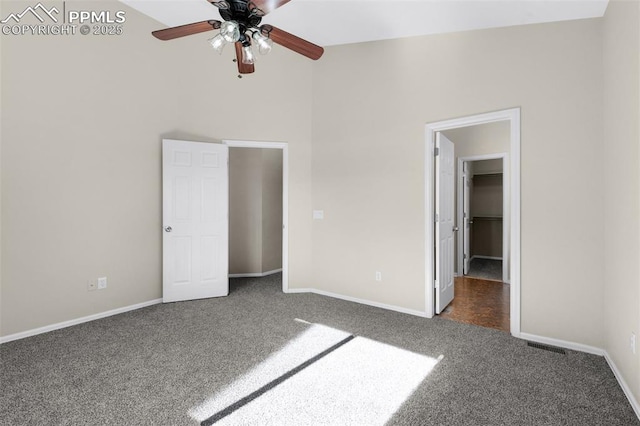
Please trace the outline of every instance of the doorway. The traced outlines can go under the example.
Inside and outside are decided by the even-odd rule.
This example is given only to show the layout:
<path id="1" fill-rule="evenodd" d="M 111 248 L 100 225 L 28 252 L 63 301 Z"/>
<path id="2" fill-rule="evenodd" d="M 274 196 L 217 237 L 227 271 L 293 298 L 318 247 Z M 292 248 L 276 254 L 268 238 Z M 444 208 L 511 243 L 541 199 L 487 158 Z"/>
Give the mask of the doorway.
<path id="1" fill-rule="evenodd" d="M 229 151 L 229 278 L 265 277 L 282 271 L 282 150 L 254 148 L 239 148 L 231 147 Z"/>
<path id="2" fill-rule="evenodd" d="M 230 148 L 249 148 L 273 151 L 279 150 L 282 154 L 282 213 L 281 256 L 282 286 L 283 292 L 288 292 L 288 206 L 289 202 L 288 179 L 289 170 L 288 157 L 288 144 L 281 142 L 266 142 L 252 141 L 230 140 L 225 140 L 222 142 Z M 236 276 L 261 276 L 264 274 L 241 274 Z M 268 273 L 275 272 L 280 272 L 275 270 L 269 270 Z"/>
<path id="3" fill-rule="evenodd" d="M 282 169 L 282 182 L 281 245 L 282 291 L 288 293 L 288 146 L 284 142 L 226 141 L 216 143 L 163 139 L 163 172 L 162 177 L 163 201 L 163 303 L 223 296 L 229 294 L 228 277 L 229 188 L 228 183 L 229 176 L 228 155 L 230 147 L 261 148 L 281 151 Z"/>
<path id="4" fill-rule="evenodd" d="M 456 247 L 457 272 L 455 280 L 455 289 L 456 297 L 442 314 L 443 318 L 463 323 L 476 325 L 508 332 L 510 328 L 509 308 L 510 286 L 502 277 L 508 277 L 508 253 L 508 229 L 505 225 L 508 221 L 508 198 L 504 187 L 508 182 L 508 174 L 505 166 L 508 157 L 508 153 L 463 157 L 458 156 L 457 193 L 458 243 Z M 495 137 L 503 139 L 508 144 L 508 127 L 503 123 L 501 133 L 499 126 L 487 124 L 478 127 L 494 126 Z M 466 135 L 473 135 L 474 125 Z M 480 142 L 472 137 L 469 142 Z"/>
<path id="5" fill-rule="evenodd" d="M 481 155 L 457 157 L 457 223 L 459 227 L 456 249 L 456 276 L 465 276 L 509 283 L 509 191 L 508 153 L 497 153 Z"/>
<path id="6" fill-rule="evenodd" d="M 509 311 L 509 329 L 512 335 L 519 336 L 520 331 L 520 189 L 520 108 L 506 110 L 432 123 L 426 126 L 425 159 L 425 251 L 427 255 L 425 260 L 426 316 L 432 318 L 436 311 L 436 295 L 439 290 L 437 282 L 436 259 L 439 255 L 436 241 L 435 230 L 439 225 L 435 211 L 436 203 L 435 167 L 436 155 L 435 146 L 437 133 L 449 130 L 461 129 L 484 124 L 503 122 L 508 123 L 509 145 L 510 155 L 503 158 L 504 170 L 509 172 L 509 179 L 505 179 L 504 195 L 509 199 L 508 217 L 504 221 L 504 228 L 509 231 L 503 233 L 503 250 L 508 254 L 503 256 L 503 280 L 511 283 L 508 299 Z M 451 269 L 458 262 L 451 262 Z"/>

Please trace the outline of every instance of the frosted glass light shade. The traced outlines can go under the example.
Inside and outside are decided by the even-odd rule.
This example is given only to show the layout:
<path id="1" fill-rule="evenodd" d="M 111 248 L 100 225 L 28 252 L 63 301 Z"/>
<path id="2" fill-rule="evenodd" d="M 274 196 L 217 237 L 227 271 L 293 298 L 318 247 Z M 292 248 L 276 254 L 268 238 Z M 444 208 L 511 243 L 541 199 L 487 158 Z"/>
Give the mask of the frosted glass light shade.
<path id="1" fill-rule="evenodd" d="M 244 46 L 242 49 L 243 53 L 242 58 L 242 62 L 245 64 L 254 64 L 255 60 L 255 57 L 253 52 L 251 48 L 251 46 Z"/>
<path id="2" fill-rule="evenodd" d="M 231 43 L 237 42 L 240 38 L 240 32 L 239 25 L 234 21 L 226 21 L 221 24 L 220 30 L 220 34 L 226 42 Z"/>
<path id="3" fill-rule="evenodd" d="M 212 48 L 218 52 L 218 54 L 222 54 L 222 52 L 227 43 L 223 36 L 221 34 L 217 34 L 216 36 L 211 39 L 208 40 L 212 47 Z"/>
<path id="4" fill-rule="evenodd" d="M 258 50 L 260 54 L 264 55 L 269 53 L 271 51 L 273 42 L 270 38 L 266 37 L 258 32 L 254 32 L 253 34 L 253 38 L 258 46 Z"/>

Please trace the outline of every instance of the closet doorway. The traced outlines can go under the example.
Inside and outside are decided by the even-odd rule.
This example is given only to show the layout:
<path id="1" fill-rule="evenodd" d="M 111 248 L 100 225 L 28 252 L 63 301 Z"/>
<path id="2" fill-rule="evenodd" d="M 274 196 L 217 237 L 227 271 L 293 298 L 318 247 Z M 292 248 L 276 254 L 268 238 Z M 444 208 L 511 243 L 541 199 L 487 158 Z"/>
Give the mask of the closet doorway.
<path id="1" fill-rule="evenodd" d="M 509 283 L 509 263 L 508 192 L 505 187 L 509 183 L 505 178 L 505 170 L 507 166 L 507 153 L 468 157 L 459 157 L 457 171 L 457 221 L 459 229 L 456 254 L 457 262 L 457 275 Z"/>

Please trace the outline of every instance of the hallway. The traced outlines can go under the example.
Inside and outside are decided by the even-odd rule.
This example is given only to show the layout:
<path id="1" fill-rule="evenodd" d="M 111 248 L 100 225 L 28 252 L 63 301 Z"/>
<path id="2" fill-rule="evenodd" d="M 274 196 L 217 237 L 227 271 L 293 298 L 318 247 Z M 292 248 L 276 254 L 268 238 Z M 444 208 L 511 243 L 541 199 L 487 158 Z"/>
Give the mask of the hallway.
<path id="1" fill-rule="evenodd" d="M 510 329 L 510 285 L 501 282 L 465 277 L 455 277 L 455 296 L 453 301 L 439 316 L 458 322 L 476 325 L 484 327 L 497 329 L 508 333 Z"/>

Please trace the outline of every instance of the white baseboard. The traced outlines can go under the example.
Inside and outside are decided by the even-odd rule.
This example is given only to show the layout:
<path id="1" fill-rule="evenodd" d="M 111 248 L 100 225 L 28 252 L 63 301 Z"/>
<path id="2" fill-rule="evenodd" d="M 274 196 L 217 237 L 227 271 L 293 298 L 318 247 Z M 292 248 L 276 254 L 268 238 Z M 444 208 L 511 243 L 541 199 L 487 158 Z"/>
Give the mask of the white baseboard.
<path id="1" fill-rule="evenodd" d="M 524 333 L 513 336 L 523 339 L 564 348 L 577 351 L 584 352 L 596 355 L 603 356 L 607 362 L 624 393 L 631 405 L 637 417 L 640 419 L 640 405 L 617 367 L 615 363 L 606 350 L 591 346 L 562 340 Z"/>
<path id="2" fill-rule="evenodd" d="M 637 417 L 640 419 L 640 405 L 633 394 L 633 393 L 620 372 L 615 363 L 606 350 L 604 352 L 604 357 L 612 371 L 622 389 L 630 403 Z"/>
<path id="3" fill-rule="evenodd" d="M 68 327 L 111 316 L 139 309 L 157 304 L 162 303 L 162 298 L 153 300 L 111 310 L 104 312 L 83 317 L 58 323 L 22 332 L 0 337 L 0 344 L 33 336 Z"/>
<path id="4" fill-rule="evenodd" d="M 358 298 L 339 294 L 311 288 L 290 288 L 286 293 L 311 293 L 334 298 L 380 308 L 398 312 L 421 317 L 426 318 L 426 313 L 421 311 L 406 308 Z"/>
<path id="5" fill-rule="evenodd" d="M 260 273 L 250 273 L 230 274 L 227 276 L 230 278 L 236 278 L 257 277 L 262 277 L 282 272 L 282 268 L 274 270 L 273 270 Z"/>
<path id="6" fill-rule="evenodd" d="M 304 293 L 313 293 L 313 290 L 309 288 L 289 288 L 284 292 L 289 294 Z"/>
<path id="7" fill-rule="evenodd" d="M 596 347 L 568 341 L 535 335 L 527 333 L 522 332 L 518 335 L 513 337 L 518 337 L 522 339 L 549 345 L 592 354 L 602 356 L 604 356 L 605 352 L 604 350 Z"/>

